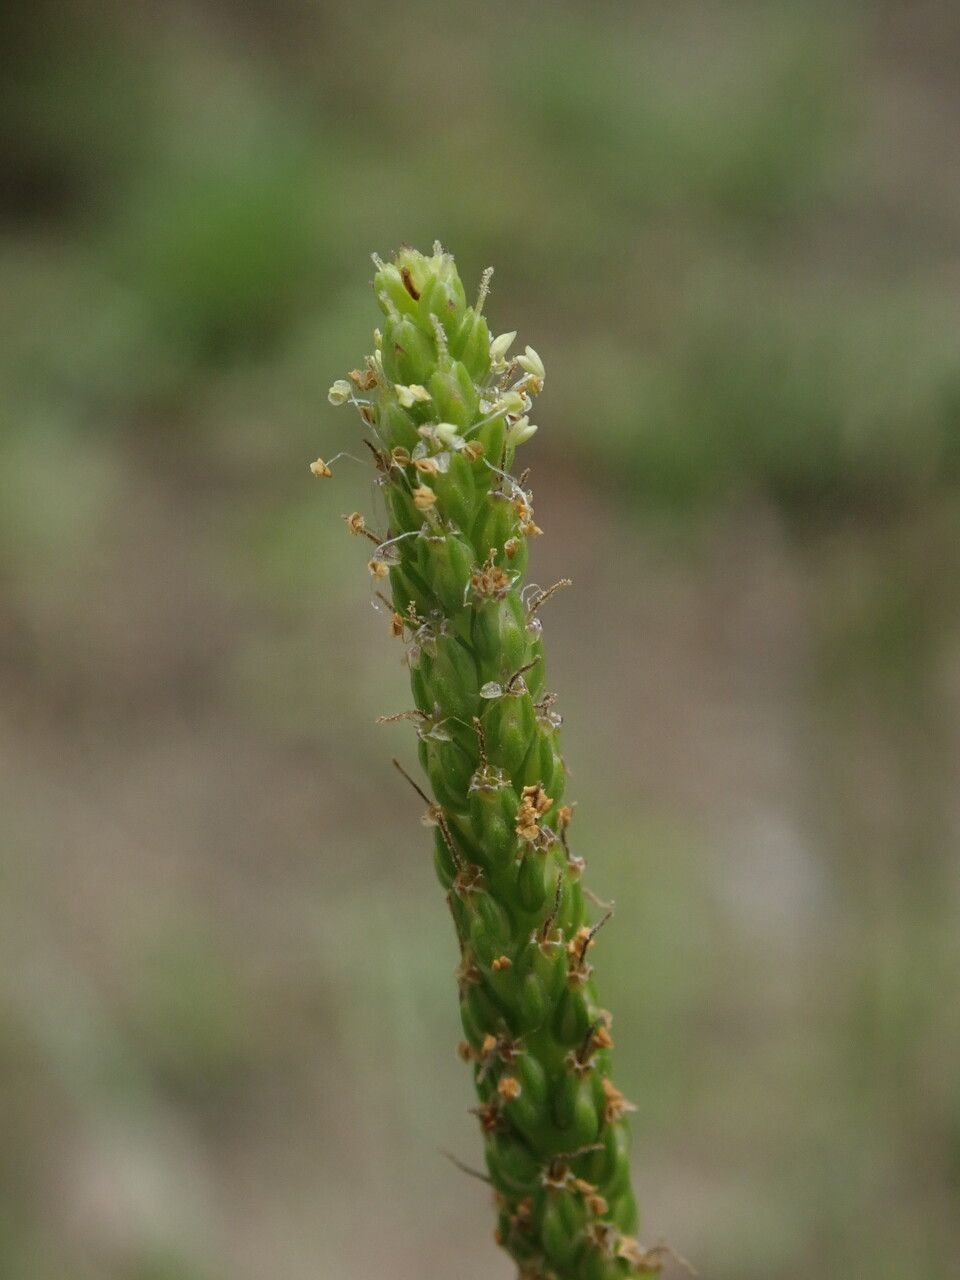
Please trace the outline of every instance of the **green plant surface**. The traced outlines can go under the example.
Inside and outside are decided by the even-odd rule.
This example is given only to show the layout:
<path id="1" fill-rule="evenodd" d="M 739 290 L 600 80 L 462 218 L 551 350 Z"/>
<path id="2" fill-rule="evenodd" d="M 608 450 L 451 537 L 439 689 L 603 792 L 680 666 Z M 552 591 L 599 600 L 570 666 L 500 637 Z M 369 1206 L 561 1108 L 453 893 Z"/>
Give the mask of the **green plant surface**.
<path id="1" fill-rule="evenodd" d="M 351 532 L 374 543 L 368 566 L 378 598 L 390 609 L 392 635 L 405 645 L 415 708 L 383 720 L 412 720 L 433 799 L 408 775 L 434 834 L 434 863 L 453 917 L 460 949 L 457 976 L 464 1038 L 458 1052 L 472 1067 L 489 1176 L 498 1204 L 497 1240 L 517 1262 L 524 1280 L 599 1280 L 659 1272 L 666 1250 L 639 1244 L 624 1115 L 632 1108 L 610 1078 L 611 1014 L 599 1004 L 590 958 L 600 930 L 613 913 L 599 904 L 592 924 L 582 881 L 584 862 L 574 851 L 555 696 L 545 686 L 541 609 L 567 579 L 546 590 L 524 583 L 529 540 L 540 533 L 524 472 L 515 475 L 517 449 L 537 430 L 528 417 L 546 374 L 536 350 L 510 356 L 516 333 L 491 338 L 483 312 L 491 273 L 484 273 L 476 306 L 469 306 L 452 257 L 436 243 L 432 257 L 403 248 L 388 265 L 376 258 L 375 292 L 385 318 L 373 355 L 330 389 L 329 400 L 358 409 L 384 505 L 384 531 L 376 533 L 359 511 L 344 517 Z M 310 468 L 319 478 L 330 478 L 331 465 L 319 458 Z"/>

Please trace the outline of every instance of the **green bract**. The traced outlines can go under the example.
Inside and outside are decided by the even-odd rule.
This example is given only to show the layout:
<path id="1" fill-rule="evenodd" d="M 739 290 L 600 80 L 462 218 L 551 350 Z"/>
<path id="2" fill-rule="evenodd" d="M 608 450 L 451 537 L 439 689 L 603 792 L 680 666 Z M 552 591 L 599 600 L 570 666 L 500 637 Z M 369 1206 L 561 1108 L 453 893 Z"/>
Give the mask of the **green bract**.
<path id="1" fill-rule="evenodd" d="M 386 528 L 375 533 L 358 512 L 347 518 L 350 529 L 375 544 L 368 565 L 379 595 L 391 609 L 393 634 L 404 641 L 416 709 L 400 717 L 416 722 L 420 760 L 435 799 L 421 792 L 434 833 L 435 870 L 447 894 L 460 945 L 459 992 L 464 1038 L 459 1053 L 472 1066 L 489 1175 L 499 1206 L 497 1239 L 516 1261 L 524 1280 L 603 1280 L 659 1271 L 663 1249 L 644 1250 L 636 1241 L 637 1212 L 630 1184 L 624 1098 L 610 1081 L 611 1017 L 597 1002 L 589 956 L 603 918 L 588 925 L 581 879 L 583 863 L 568 847 L 571 808 L 564 803 L 565 767 L 557 745 L 560 720 L 545 686 L 539 609 L 552 592 L 523 590 L 529 538 L 538 534 L 530 493 L 513 473 L 515 449 L 534 432 L 528 415 L 545 373 L 535 350 L 510 358 L 513 333 L 492 340 L 482 313 L 490 273 L 485 274 L 476 306 L 469 307 L 453 259 L 437 245 L 431 257 L 403 248 L 389 264 L 376 261 L 375 291 L 385 318 L 374 354 L 331 389 L 332 403 L 352 402 L 359 411 L 384 500 Z M 311 468 L 320 477 L 331 473 L 320 459 Z"/>

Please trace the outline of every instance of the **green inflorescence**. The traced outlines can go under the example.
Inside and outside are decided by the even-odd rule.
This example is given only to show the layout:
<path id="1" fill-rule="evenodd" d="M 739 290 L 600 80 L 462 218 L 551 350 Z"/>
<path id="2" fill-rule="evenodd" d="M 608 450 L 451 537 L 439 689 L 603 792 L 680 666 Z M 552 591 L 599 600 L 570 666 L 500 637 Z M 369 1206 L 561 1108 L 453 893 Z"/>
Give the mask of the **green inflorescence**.
<path id="1" fill-rule="evenodd" d="M 386 509 L 387 529 L 375 533 L 359 512 L 346 517 L 350 530 L 375 544 L 368 564 L 378 596 L 390 610 L 392 634 L 405 641 L 415 709 L 393 718 L 416 722 L 420 759 L 434 798 L 412 783 L 427 805 L 425 820 L 434 830 L 434 862 L 454 918 L 461 956 L 457 973 L 464 1038 L 458 1052 L 473 1067 L 488 1173 L 498 1206 L 497 1240 L 518 1263 L 520 1280 L 601 1280 L 660 1271 L 664 1250 L 639 1245 L 624 1113 L 631 1108 L 610 1080 L 611 1016 L 597 1002 L 589 954 L 608 914 L 588 925 L 580 859 L 571 852 L 568 830 L 573 810 L 564 800 L 565 774 L 554 695 L 545 691 L 540 608 L 553 592 L 523 586 L 529 539 L 539 533 L 524 475 L 512 476 L 516 449 L 537 430 L 527 417 L 545 376 L 535 350 L 510 358 L 514 332 L 491 339 L 483 312 L 490 272 L 484 274 L 477 303 L 469 307 L 453 259 L 436 244 L 431 257 L 403 248 L 389 265 L 376 258 L 375 293 L 385 317 L 372 357 L 329 390 L 332 404 L 353 403 L 362 418 Z M 310 469 L 329 477 L 329 465 L 319 458 Z"/>

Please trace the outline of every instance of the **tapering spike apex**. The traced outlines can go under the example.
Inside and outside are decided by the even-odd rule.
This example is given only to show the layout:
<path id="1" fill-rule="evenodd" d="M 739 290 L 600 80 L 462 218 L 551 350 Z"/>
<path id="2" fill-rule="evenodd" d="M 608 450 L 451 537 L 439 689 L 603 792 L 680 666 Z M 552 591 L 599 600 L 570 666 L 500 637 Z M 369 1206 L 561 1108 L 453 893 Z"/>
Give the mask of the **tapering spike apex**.
<path id="1" fill-rule="evenodd" d="M 659 1271 L 664 1248 L 643 1249 L 634 1238 L 638 1218 L 630 1183 L 624 1097 L 610 1080 L 611 1016 L 598 1005 L 590 958 L 609 913 L 590 926 L 581 879 L 584 861 L 572 854 L 555 696 L 544 692 L 541 608 L 568 580 L 543 591 L 522 586 L 529 538 L 537 534 L 531 494 L 512 474 L 515 452 L 536 430 L 527 416 L 545 378 L 543 362 L 531 346 L 513 359 L 507 354 L 516 335 L 510 331 L 492 340 L 482 313 L 491 272 L 484 272 L 475 308 L 469 306 L 453 259 L 437 242 L 431 257 L 405 247 L 387 264 L 375 256 L 374 292 L 385 318 L 374 358 L 331 389 L 330 402 L 358 408 L 385 500 L 390 528 L 382 541 L 357 512 L 345 517 L 349 528 L 378 544 L 368 568 L 376 580 L 389 579 L 392 635 L 404 638 L 416 710 L 384 718 L 415 724 L 419 754 L 434 800 L 396 762 L 427 806 L 424 821 L 433 828 L 435 869 L 447 894 L 458 937 L 460 1006 L 465 1038 L 458 1052 L 472 1066 L 490 1183 L 498 1195 L 497 1239 L 517 1262 L 521 1280 L 604 1280 Z"/>

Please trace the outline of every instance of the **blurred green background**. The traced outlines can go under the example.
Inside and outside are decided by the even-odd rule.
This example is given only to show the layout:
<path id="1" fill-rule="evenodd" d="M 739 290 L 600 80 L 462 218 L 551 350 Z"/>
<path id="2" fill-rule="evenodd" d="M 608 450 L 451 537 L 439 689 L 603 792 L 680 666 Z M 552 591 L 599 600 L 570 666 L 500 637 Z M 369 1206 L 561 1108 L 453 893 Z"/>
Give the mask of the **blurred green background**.
<path id="1" fill-rule="evenodd" d="M 394 750 L 413 758 L 409 727 L 374 728 L 374 717 L 410 704 L 399 656 L 369 604 L 363 553 L 339 521 L 364 492 L 349 464 L 319 487 L 306 465 L 355 441 L 356 421 L 326 405 L 326 387 L 370 347 L 369 251 L 444 240 L 469 280 L 496 264 L 489 319 L 542 352 L 549 374 L 529 455 L 541 525 L 533 576 L 575 579 L 545 618 L 592 887 L 619 906 L 597 952 L 606 1000 L 616 1012 L 620 1086 L 637 1104 L 634 1155 L 648 1244 L 665 1236 L 710 1280 L 951 1280 L 960 1274 L 960 574 L 960 90 L 960 9 L 954 3 L 694 3 L 306 0 L 7 0 L 0 21 L 0 1154 L 0 1275 L 16 1280 L 507 1279 L 512 1269 L 493 1247 L 487 1194 L 439 1153 L 480 1161 L 467 1072 L 455 1061 L 454 942 L 412 800 L 387 764 Z"/>

